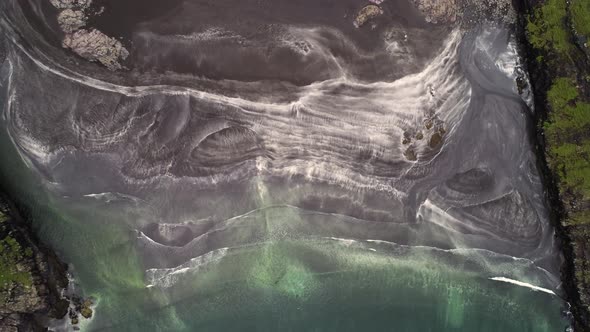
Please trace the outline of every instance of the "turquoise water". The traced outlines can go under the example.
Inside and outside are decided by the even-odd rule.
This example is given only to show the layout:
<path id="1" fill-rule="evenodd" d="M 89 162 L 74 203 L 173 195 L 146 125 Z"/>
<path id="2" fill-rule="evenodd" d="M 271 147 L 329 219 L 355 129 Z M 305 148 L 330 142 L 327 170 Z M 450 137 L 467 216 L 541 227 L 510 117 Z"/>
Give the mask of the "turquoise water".
<path id="1" fill-rule="evenodd" d="M 179 268 L 161 279 L 147 277 L 134 240 L 137 235 L 127 225 L 126 219 L 137 218 L 132 209 L 120 203 L 77 203 L 53 196 L 44 190 L 15 154 L 6 137 L 2 135 L 2 155 L 14 157 L 2 165 L 2 173 L 10 188 L 32 207 L 33 222 L 41 237 L 52 245 L 74 268 L 76 282 L 85 294 L 98 300 L 95 319 L 82 325 L 82 330 L 119 331 L 535 331 L 563 331 L 567 324 L 561 315 L 564 302 L 558 296 L 488 279 L 499 274 L 513 276 L 533 282 L 539 271 L 530 263 L 481 251 L 445 251 L 422 247 L 408 247 L 387 243 L 318 238 L 268 242 L 231 249 L 221 249 L 208 255 L 189 269 Z"/>
<path id="2" fill-rule="evenodd" d="M 446 250 L 417 245 L 429 241 L 435 244 L 453 242 L 453 232 L 443 233 L 434 227 L 420 233 L 419 226 L 372 221 L 355 222 L 354 218 L 330 213 L 319 213 L 285 205 L 302 197 L 337 197 L 346 194 L 325 186 L 321 193 L 317 187 L 302 185 L 294 186 L 271 184 L 263 178 L 247 179 L 247 192 L 208 192 L 194 198 L 195 204 L 195 215 L 178 214 L 174 220 L 200 220 L 212 211 L 232 218 L 220 221 L 225 227 L 214 230 L 216 235 L 204 240 L 203 248 L 181 255 L 166 257 L 167 249 L 150 251 L 156 244 L 148 242 L 139 231 L 151 222 L 168 221 L 160 215 L 150 216 L 150 209 L 166 208 L 171 200 L 165 187 L 142 202 L 118 199 L 60 195 L 60 181 L 51 182 L 51 176 L 74 176 L 78 170 L 63 169 L 41 176 L 34 172 L 34 164 L 24 162 L 5 131 L 0 130 L 0 178 L 5 189 L 20 203 L 29 208 L 35 231 L 71 265 L 76 286 L 83 295 L 93 297 L 97 304 L 94 317 L 80 326 L 83 331 L 442 331 L 563 331 L 569 323 L 561 316 L 566 304 L 556 295 L 490 279 L 494 277 L 503 277 L 554 290 L 558 282 L 533 262 L 480 249 L 471 249 L 458 237 L 457 245 L 466 249 Z M 398 216 L 398 207 L 379 201 L 391 215 Z M 76 179 L 82 188 L 87 182 L 100 183 L 100 178 L 85 179 L 80 175 Z M 4 89 L 0 89 L 0 104 L 5 105 Z M 406 240 L 405 245 L 393 243 L 391 238 Z M 353 202 L 361 207 L 367 202 Z"/>

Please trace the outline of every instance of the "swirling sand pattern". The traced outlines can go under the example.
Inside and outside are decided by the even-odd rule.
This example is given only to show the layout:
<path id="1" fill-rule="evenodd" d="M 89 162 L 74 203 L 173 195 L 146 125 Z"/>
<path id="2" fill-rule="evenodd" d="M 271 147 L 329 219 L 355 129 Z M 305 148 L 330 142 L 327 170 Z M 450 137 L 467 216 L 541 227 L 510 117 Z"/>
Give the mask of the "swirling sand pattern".
<path id="1" fill-rule="evenodd" d="M 186 271 L 198 272 L 201 266 L 222 259 L 234 250 L 270 242 L 317 239 L 354 239 L 361 246 L 371 242 L 440 250 L 483 265 L 475 270 L 509 274 L 509 269 L 492 270 L 490 262 L 506 259 L 525 262 L 540 287 L 556 288 L 559 260 L 527 130 L 531 113 L 517 92 L 510 66 L 517 56 L 509 29 L 489 26 L 467 31 L 436 28 L 434 36 L 446 35 L 435 42 L 425 26 L 392 21 L 370 36 L 366 46 L 358 44 L 358 36 L 328 24 L 273 23 L 254 36 L 233 26 L 181 29 L 168 20 L 142 22 L 131 35 L 136 47 L 132 52 L 133 69 L 127 74 L 91 74 L 99 70 L 87 64 L 76 65 L 62 61 L 49 44 L 24 42 L 41 38 L 34 29 L 14 20 L 24 15 L 14 1 L 7 1 L 0 23 L 8 39 L 8 56 L 2 68 L 3 88 L 8 96 L 3 115 L 8 133 L 29 166 L 40 174 L 53 194 L 78 200 L 99 199 L 106 205 L 133 197 L 139 216 L 124 220 L 136 234 L 134 245 L 140 252 L 148 286 L 166 288 L 182 279 Z M 193 49 L 203 50 L 200 60 L 185 67 L 185 59 Z M 431 38 L 431 50 L 419 52 L 414 42 Z M 258 64 L 261 49 L 272 49 L 265 67 Z M 184 16 L 195 12 L 195 2 L 182 2 Z M 284 58 L 293 58 L 293 71 L 285 72 Z M 379 67 L 367 72 L 368 63 L 379 63 Z"/>

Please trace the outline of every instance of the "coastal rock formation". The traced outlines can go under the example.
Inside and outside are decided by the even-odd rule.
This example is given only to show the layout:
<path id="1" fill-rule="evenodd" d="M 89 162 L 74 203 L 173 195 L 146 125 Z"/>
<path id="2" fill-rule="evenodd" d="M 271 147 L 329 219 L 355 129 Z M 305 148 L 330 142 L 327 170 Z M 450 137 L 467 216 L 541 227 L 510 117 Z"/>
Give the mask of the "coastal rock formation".
<path id="1" fill-rule="evenodd" d="M 375 5 L 368 5 L 364 7 L 363 7 L 357 15 L 354 21 L 354 24 L 357 28 L 362 26 L 366 23 L 371 19 L 380 15 L 384 13 L 383 12 L 382 10 L 379 6 Z"/>
<path id="2" fill-rule="evenodd" d="M 86 25 L 89 17 L 84 12 L 91 6 L 91 0 L 50 0 L 53 6 L 58 9 L 62 9 L 57 18 L 58 23 L 65 34 L 62 44 L 64 48 L 68 48 L 88 61 L 99 62 L 110 70 L 117 70 L 122 69 L 121 62 L 125 60 L 129 54 L 127 50 L 120 41 L 108 36 L 102 32 L 96 29 L 81 29 Z"/>
<path id="3" fill-rule="evenodd" d="M 66 9 L 59 14 L 58 18 L 58 22 L 62 30 L 67 33 L 72 33 L 86 25 L 87 18 L 83 11 L 78 10 Z"/>
<path id="4" fill-rule="evenodd" d="M 590 39 L 590 7 L 586 0 L 571 0 L 534 1 L 530 0 L 523 2 L 528 11 L 522 14 L 527 16 L 521 29 L 528 55 L 528 70 L 535 93 L 535 102 L 538 115 L 538 128 L 539 154 L 544 155 L 547 165 L 546 176 L 549 180 L 549 195 L 553 208 L 557 237 L 561 245 L 566 261 L 562 269 L 562 278 L 567 297 L 574 320 L 574 330 L 579 331 L 590 331 L 590 166 L 588 155 L 590 148 L 590 67 L 584 41 Z"/>
<path id="5" fill-rule="evenodd" d="M 60 319 L 66 315 L 69 301 L 61 297 L 61 291 L 67 287 L 68 281 L 66 272 L 67 266 L 59 261 L 55 254 L 46 248 L 41 247 L 25 227 L 24 221 L 15 215 L 13 211 L 7 211 L 4 202 L 0 202 L 0 245 L 0 279 L 2 283 L 0 287 L 0 331 L 33 331 L 43 327 L 44 321 L 49 318 Z"/>
<path id="6" fill-rule="evenodd" d="M 418 9 L 425 15 L 426 21 L 433 23 L 452 23 L 457 20 L 458 10 L 458 0 L 413 0 Z"/>
<path id="7" fill-rule="evenodd" d="M 471 24 L 479 22 L 482 20 L 494 21 L 513 22 L 516 17 L 511 1 L 505 0 L 413 0 L 414 5 L 422 12 L 427 22 L 438 24 L 449 24 L 459 22 L 466 24 Z"/>
<path id="8" fill-rule="evenodd" d="M 88 30 L 82 29 L 70 34 L 66 35 L 63 42 L 63 46 L 70 49 L 82 57 L 90 61 L 99 62 L 111 70 L 117 70 L 122 68 L 120 62 L 126 59 L 129 54 L 121 42 L 104 34 L 96 29 Z"/>
<path id="9" fill-rule="evenodd" d="M 62 251 L 80 274 L 80 289 L 91 292 L 92 300 L 70 296 L 69 317 L 59 322 L 87 330 L 150 331 L 157 325 L 172 330 L 241 331 L 311 330 L 402 329 L 412 326 L 417 331 L 558 331 L 564 329 L 559 274 L 560 251 L 554 246 L 542 182 L 538 175 L 530 137 L 530 114 L 513 87 L 514 76 L 497 63 L 515 62 L 519 54 L 510 48 L 511 30 L 486 24 L 466 32 L 458 26 L 467 14 L 457 12 L 453 27 L 428 24 L 407 2 L 361 3 L 351 0 L 337 9 L 332 0 L 313 1 L 312 9 L 299 1 L 272 1 L 259 8 L 235 0 L 217 8 L 212 1 L 187 1 L 166 11 L 151 7 L 154 16 L 137 24 L 134 5 L 65 35 L 64 45 L 89 60 L 116 70 L 127 53 L 115 36 L 134 41 L 133 57 L 126 64 L 132 70 L 114 75 L 95 65 L 76 66 L 73 53 L 51 50 L 55 37 L 37 45 L 25 38 L 38 29 L 7 17 L 7 37 L 13 44 L 0 77 L 0 92 L 10 103 L 3 103 L 6 157 L 0 174 L 11 187 L 23 189 L 23 205 L 30 203 L 39 235 Z M 356 31 L 352 26 L 351 7 L 358 11 Z M 244 14 L 233 24 L 235 12 Z"/>
<path id="10" fill-rule="evenodd" d="M 91 4 L 92 0 L 50 0 L 53 6 L 59 9 L 63 9 L 82 8 L 88 8 Z"/>

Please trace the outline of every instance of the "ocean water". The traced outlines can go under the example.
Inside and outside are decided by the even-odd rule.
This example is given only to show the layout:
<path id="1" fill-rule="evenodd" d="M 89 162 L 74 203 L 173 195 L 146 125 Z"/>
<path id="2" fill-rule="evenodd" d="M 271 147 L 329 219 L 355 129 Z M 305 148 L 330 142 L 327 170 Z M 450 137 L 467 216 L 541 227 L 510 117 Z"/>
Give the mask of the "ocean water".
<path id="1" fill-rule="evenodd" d="M 76 290 L 96 300 L 95 316 L 78 327 L 86 331 L 562 331 L 568 326 L 559 278 L 560 255 L 555 243 L 530 137 L 532 109 L 527 95 L 519 95 L 515 81 L 520 59 L 511 29 L 501 25 L 484 24 L 469 29 L 428 24 L 408 1 L 386 1 L 374 28 L 355 29 L 351 15 L 364 4 L 356 1 L 243 2 L 179 1 L 144 9 L 133 16 L 136 1 L 115 4 L 104 0 L 105 13 L 91 23 L 113 35 L 121 35 L 131 48 L 128 70 L 114 74 L 60 49 L 50 6 L 42 1 L 8 0 L 1 4 L 0 26 L 7 52 L 0 71 L 0 145 L 2 186 L 29 210 L 36 232 L 70 264 Z M 52 323 L 55 330 L 74 330 L 66 321 Z M 240 12 L 240 20 L 229 19 Z"/>

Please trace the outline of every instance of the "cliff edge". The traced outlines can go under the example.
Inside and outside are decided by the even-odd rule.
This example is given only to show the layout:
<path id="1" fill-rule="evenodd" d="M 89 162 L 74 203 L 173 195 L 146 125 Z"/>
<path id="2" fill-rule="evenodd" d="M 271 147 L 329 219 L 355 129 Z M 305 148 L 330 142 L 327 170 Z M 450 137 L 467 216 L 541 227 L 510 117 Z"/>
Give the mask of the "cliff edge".
<path id="1" fill-rule="evenodd" d="M 62 296 L 64 289 L 68 286 L 67 267 L 52 251 L 40 244 L 28 227 L 28 223 L 19 215 L 15 206 L 3 198 L 0 198 L 0 331 L 12 332 L 31 331 L 45 331 L 49 319 L 62 319 L 68 312 L 70 302 Z"/>
<path id="2" fill-rule="evenodd" d="M 562 270 L 563 287 L 571 307 L 576 331 L 590 331 L 590 55 L 588 39 L 590 35 L 590 0 L 527 0 L 514 2 L 521 12 L 520 21 L 521 38 L 526 54 L 528 67 L 534 92 L 537 118 L 537 144 L 538 154 L 546 162 L 540 166 L 544 169 L 556 232 L 566 260 Z"/>

